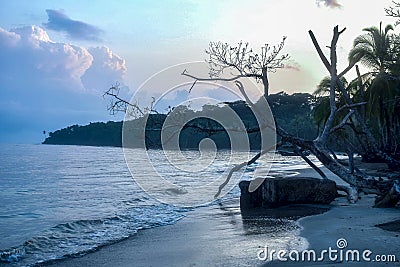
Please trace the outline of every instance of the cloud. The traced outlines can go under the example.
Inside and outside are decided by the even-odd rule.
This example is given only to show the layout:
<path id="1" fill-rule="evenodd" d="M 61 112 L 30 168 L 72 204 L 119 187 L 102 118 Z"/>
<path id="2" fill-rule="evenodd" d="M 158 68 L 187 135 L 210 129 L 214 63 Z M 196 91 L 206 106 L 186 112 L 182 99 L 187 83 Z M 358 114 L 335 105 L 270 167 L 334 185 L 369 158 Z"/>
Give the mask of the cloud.
<path id="1" fill-rule="evenodd" d="M 292 60 L 290 61 L 289 62 L 285 64 L 284 68 L 289 70 L 300 71 L 301 71 L 301 65 L 295 61 Z"/>
<path id="2" fill-rule="evenodd" d="M 12 83 L 26 83 L 31 85 L 40 84 L 45 81 L 49 84 L 55 84 L 58 88 L 71 89 L 77 91 L 94 90 L 106 87 L 117 81 L 122 82 L 126 73 L 127 69 L 124 59 L 114 53 L 107 47 L 94 47 L 87 49 L 83 47 L 75 45 L 52 41 L 45 30 L 37 26 L 27 26 L 10 30 L 10 31 L 0 28 L 0 57 L 4 64 L 0 65 L 0 82 L 8 81 Z M 24 77 L 23 81 L 19 77 Z"/>
<path id="3" fill-rule="evenodd" d="M 17 141 L 24 137 L 29 136 L 28 131 L 38 133 L 33 142 L 40 142 L 43 136 L 42 131 L 53 131 L 61 127 L 76 123 L 85 124 L 91 121 L 106 120 L 111 119 L 106 109 L 107 104 L 101 96 L 103 92 L 107 89 L 111 82 L 120 81 L 123 85 L 123 77 L 126 71 L 125 60 L 114 53 L 107 47 L 93 48 L 87 49 L 83 47 L 51 40 L 46 31 L 39 26 L 27 26 L 10 30 L 10 31 L 0 28 L 0 57 L 2 64 L 0 64 L 0 91 L 2 96 L 0 100 L 0 141 Z M 27 141 L 32 143 L 32 138 Z"/>
<path id="4" fill-rule="evenodd" d="M 70 18 L 62 11 L 48 9 L 46 10 L 48 17 L 48 22 L 42 24 L 48 29 L 63 32 L 65 32 L 69 37 L 73 39 L 95 41 L 101 41 L 100 35 L 104 32 L 97 27 L 78 20 L 74 20 Z"/>
<path id="5" fill-rule="evenodd" d="M 107 47 L 103 46 L 104 47 L 95 47 L 89 48 L 89 52 L 93 57 L 93 61 L 91 65 L 84 74 L 81 78 L 83 84 L 85 88 L 92 90 L 105 91 L 106 87 L 110 86 L 116 82 L 121 82 L 126 74 L 127 68 L 125 64 L 125 60 L 119 56 L 115 54 Z"/>
<path id="6" fill-rule="evenodd" d="M 12 47 L 16 45 L 20 40 L 21 39 L 19 35 L 14 32 L 10 32 L 0 28 L 0 44 L 5 47 Z"/>
<path id="7" fill-rule="evenodd" d="M 3 63 L 0 67 L 0 80 L 2 83 L 6 80 L 14 84 L 21 84 L 26 83 L 32 86 L 45 83 L 50 84 L 55 84 L 59 87 L 69 88 L 75 90 L 84 89 L 81 83 L 80 78 L 92 64 L 93 57 L 85 48 L 69 44 L 53 42 L 49 37 L 45 30 L 37 26 L 26 26 L 7 31 L 0 28 L 0 54 Z"/>
<path id="8" fill-rule="evenodd" d="M 340 8 L 343 6 L 336 0 L 317 0 L 317 5 L 320 6 L 322 4 L 328 7 L 333 8 Z"/>

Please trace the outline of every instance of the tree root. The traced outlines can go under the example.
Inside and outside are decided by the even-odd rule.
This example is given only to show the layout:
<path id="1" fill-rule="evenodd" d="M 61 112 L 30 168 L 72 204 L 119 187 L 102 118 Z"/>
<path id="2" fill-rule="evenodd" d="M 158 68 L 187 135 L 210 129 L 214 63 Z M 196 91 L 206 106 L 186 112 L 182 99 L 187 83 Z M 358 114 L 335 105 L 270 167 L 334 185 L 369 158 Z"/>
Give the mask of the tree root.
<path id="1" fill-rule="evenodd" d="M 378 197 L 377 196 L 374 207 L 379 208 L 390 208 L 396 206 L 396 205 L 400 200 L 400 184 L 399 180 L 395 180 L 392 187 L 391 188 L 386 195 Z"/>

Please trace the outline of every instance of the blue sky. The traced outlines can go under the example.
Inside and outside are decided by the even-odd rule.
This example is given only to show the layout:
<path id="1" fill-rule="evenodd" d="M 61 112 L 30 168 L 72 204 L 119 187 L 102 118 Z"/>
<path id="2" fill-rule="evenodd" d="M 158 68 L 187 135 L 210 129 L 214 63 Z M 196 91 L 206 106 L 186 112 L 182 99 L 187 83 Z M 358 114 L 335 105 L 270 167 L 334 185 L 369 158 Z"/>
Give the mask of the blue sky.
<path id="1" fill-rule="evenodd" d="M 146 79 L 163 69 L 173 65 L 193 61 L 203 61 L 206 57 L 204 52 L 210 41 L 221 41 L 234 44 L 242 40 L 248 42 L 256 49 L 265 43 L 276 44 L 283 36 L 287 36 L 285 51 L 291 55 L 290 65 L 297 68 L 288 68 L 271 75 L 271 92 L 312 92 L 318 82 L 326 73 L 314 51 L 306 31 L 312 29 L 323 46 L 329 45 L 333 26 L 348 27 L 340 39 L 338 48 L 340 67 L 347 65 L 347 54 L 355 37 L 362 33 L 363 28 L 383 23 L 395 23 L 392 18 L 385 17 L 384 8 L 391 4 L 391 0 L 256 0 L 242 1 L 180 0 L 152 1 L 46 1 L 17 0 L 0 2 L 0 89 L 2 93 L 0 100 L 0 143 L 40 143 L 43 139 L 43 130 L 52 131 L 73 124 L 85 124 L 96 121 L 121 120 L 122 114 L 116 117 L 109 115 L 106 109 L 107 103 L 102 97 L 103 92 L 112 84 L 118 81 L 124 86 L 124 94 L 129 98 Z M 149 88 L 148 96 L 157 95 L 157 88 Z"/>

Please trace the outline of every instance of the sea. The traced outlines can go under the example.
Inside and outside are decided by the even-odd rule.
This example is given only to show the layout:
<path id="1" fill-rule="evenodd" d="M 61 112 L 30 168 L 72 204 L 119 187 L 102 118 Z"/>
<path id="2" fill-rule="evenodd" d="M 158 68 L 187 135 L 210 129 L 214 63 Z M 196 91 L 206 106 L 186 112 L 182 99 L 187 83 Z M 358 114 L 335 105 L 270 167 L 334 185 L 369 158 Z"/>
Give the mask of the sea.
<path id="1" fill-rule="evenodd" d="M 173 224 L 199 207 L 183 207 L 161 202 L 150 195 L 137 184 L 127 166 L 122 148 L 110 147 L 102 147 L 19 144 L 0 144 L 0 265 L 11 266 L 31 266 L 56 260 L 83 255 L 135 235 L 138 231 Z M 221 151 L 216 153 L 212 166 L 202 173 L 199 179 L 188 177 L 192 185 L 221 174 L 221 168 L 230 168 L 248 156 L 247 152 L 234 152 L 234 161 L 226 162 L 227 156 L 232 156 L 231 152 Z M 284 157 L 277 155 L 270 156 L 269 160 L 274 160 L 270 170 L 264 170 L 271 175 L 297 175 L 297 170 L 309 167 L 298 157 Z M 246 169 L 241 179 L 250 179 L 257 166 L 263 165 L 262 158 Z M 239 199 L 240 191 L 236 184 L 222 199 Z M 138 160 L 137 165 L 133 166 L 136 175 L 146 174 L 150 170 Z M 186 157 L 194 159 L 198 157 L 198 151 L 185 151 Z M 215 201 L 201 204 L 201 207 L 217 205 Z M 164 151 L 148 151 L 156 157 Z M 165 175 L 175 175 L 169 169 L 165 168 Z"/>

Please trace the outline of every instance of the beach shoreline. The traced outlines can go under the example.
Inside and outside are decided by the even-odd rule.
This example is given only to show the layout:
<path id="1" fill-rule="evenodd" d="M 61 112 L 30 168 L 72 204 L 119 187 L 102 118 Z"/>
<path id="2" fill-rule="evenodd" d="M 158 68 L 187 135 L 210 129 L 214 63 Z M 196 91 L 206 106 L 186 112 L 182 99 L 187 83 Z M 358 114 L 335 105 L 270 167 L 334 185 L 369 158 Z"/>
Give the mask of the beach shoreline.
<path id="1" fill-rule="evenodd" d="M 312 261 L 302 261 L 300 256 L 300 262 L 293 261 L 287 256 L 288 260 L 285 262 L 277 260 L 265 264 L 264 266 L 278 265 L 279 266 L 378 266 L 399 266 L 400 254 L 397 249 L 400 248 L 400 233 L 395 231 L 389 231 L 381 229 L 376 225 L 394 221 L 399 218 L 400 209 L 381 209 L 373 208 L 374 198 L 369 196 L 363 196 L 356 204 L 348 204 L 344 198 L 340 198 L 334 201 L 332 209 L 325 213 L 306 217 L 299 219 L 299 223 L 303 228 L 300 235 L 306 238 L 309 244 L 308 250 L 316 251 L 316 260 Z M 328 252 L 321 256 L 323 250 L 329 250 L 329 249 L 338 251 L 333 253 L 330 258 Z M 352 252 L 346 252 L 355 250 L 359 251 L 359 258 L 352 256 Z M 386 261 L 379 262 L 377 256 L 386 258 Z M 366 252 L 366 256 L 363 260 L 363 252 L 367 250 L 371 251 L 371 253 Z M 339 242 L 344 242 L 344 247 L 338 246 Z M 342 258 L 340 258 L 340 251 L 343 251 Z M 395 259 L 389 258 L 394 255 Z"/>
<path id="2" fill-rule="evenodd" d="M 131 237 L 116 243 L 102 247 L 95 251 L 80 257 L 68 258 L 45 263 L 37 266 L 255 266 L 262 263 L 257 258 L 257 252 L 266 242 L 273 243 L 282 240 L 281 247 L 286 247 L 285 240 L 290 239 L 294 247 L 306 247 L 306 240 L 298 236 L 301 229 L 296 221 L 284 219 L 269 219 L 264 217 L 242 218 L 239 207 L 239 199 L 235 198 L 189 212 L 187 216 L 174 224 L 143 230 Z M 318 208 L 312 207 L 307 212 L 319 213 Z"/>
<path id="3" fill-rule="evenodd" d="M 397 251 L 400 246 L 400 240 L 399 233 L 384 230 L 374 225 L 399 220 L 399 209 L 378 209 L 372 208 L 374 199 L 372 195 L 364 196 L 355 204 L 348 204 L 346 198 L 337 198 L 332 204 L 330 210 L 322 214 L 303 217 L 294 223 L 301 226 L 296 230 L 294 224 L 283 221 L 282 225 L 276 225 L 277 221 L 269 222 L 265 219 L 249 222 L 242 218 L 240 211 L 238 199 L 232 199 L 218 205 L 200 208 L 189 213 L 186 217 L 174 224 L 140 231 L 134 236 L 120 242 L 103 247 L 96 251 L 80 257 L 63 259 L 43 264 L 43 266 L 199 266 L 308 266 L 334 266 L 339 265 L 346 266 L 350 265 L 363 266 L 400 266 L 399 262 L 400 256 Z M 281 261 L 266 262 L 257 258 L 257 253 L 265 246 L 286 238 L 284 231 L 293 231 L 295 236 L 290 236 L 290 240 L 295 243 L 291 248 L 313 249 L 318 253 L 330 247 L 335 248 L 337 240 L 341 238 L 346 239 L 349 249 L 370 250 L 376 255 L 395 255 L 397 261 L 388 263 L 332 261 L 325 257 L 324 261 L 305 262 Z M 299 176 L 310 177 L 317 177 L 311 168 L 298 170 Z M 338 183 L 343 183 L 328 172 L 328 176 Z M 269 239 L 272 235 L 276 239 Z"/>

